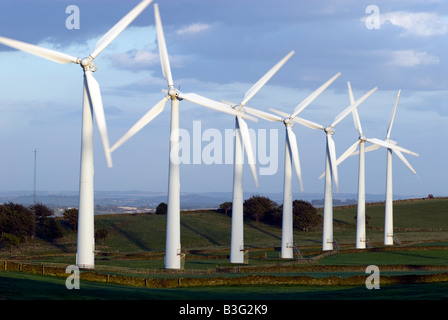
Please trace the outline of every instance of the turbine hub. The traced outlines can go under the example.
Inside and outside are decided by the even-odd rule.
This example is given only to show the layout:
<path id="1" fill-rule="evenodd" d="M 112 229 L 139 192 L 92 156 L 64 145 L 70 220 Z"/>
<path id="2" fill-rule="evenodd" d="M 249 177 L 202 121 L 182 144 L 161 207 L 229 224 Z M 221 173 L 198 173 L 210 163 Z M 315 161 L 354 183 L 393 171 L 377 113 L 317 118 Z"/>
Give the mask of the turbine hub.
<path id="1" fill-rule="evenodd" d="M 327 134 L 329 134 L 333 135 L 335 132 L 333 128 L 331 127 L 325 127 L 324 130 Z"/>
<path id="2" fill-rule="evenodd" d="M 83 58 L 81 61 L 81 66 L 85 68 L 86 67 L 88 67 L 92 65 L 92 60 L 91 60 L 88 58 Z"/>
<path id="3" fill-rule="evenodd" d="M 287 118 L 283 118 L 282 120 L 285 125 L 289 127 L 293 127 L 294 125 L 294 124 L 291 118 L 289 117 Z"/>
<path id="4" fill-rule="evenodd" d="M 243 110 L 243 105 L 239 104 L 237 105 L 235 105 L 232 107 L 234 110 L 241 111 Z"/>
<path id="5" fill-rule="evenodd" d="M 81 59 L 80 64 L 82 68 L 86 71 L 90 71 L 94 72 L 99 68 L 93 63 L 93 59 L 89 56 L 89 57 Z"/>
<path id="6" fill-rule="evenodd" d="M 398 145 L 397 141 L 391 140 L 392 139 L 388 139 L 387 141 L 392 144 L 394 145 Z"/>
<path id="7" fill-rule="evenodd" d="M 179 98 L 179 91 L 173 87 L 170 87 L 168 91 L 168 95 L 172 98 L 180 99 Z"/>

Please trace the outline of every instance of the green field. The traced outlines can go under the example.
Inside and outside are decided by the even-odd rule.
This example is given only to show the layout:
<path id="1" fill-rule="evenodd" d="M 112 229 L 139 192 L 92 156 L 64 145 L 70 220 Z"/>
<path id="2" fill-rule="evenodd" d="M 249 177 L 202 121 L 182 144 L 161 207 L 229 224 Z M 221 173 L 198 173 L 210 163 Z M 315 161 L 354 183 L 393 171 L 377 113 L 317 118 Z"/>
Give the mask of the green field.
<path id="1" fill-rule="evenodd" d="M 218 276 L 237 277 L 250 275 L 269 275 L 290 276 L 307 275 L 314 278 L 359 276 L 368 277 L 364 270 L 369 265 L 376 265 L 383 269 L 381 275 L 416 275 L 448 272 L 448 199 L 433 199 L 401 202 L 394 204 L 394 221 L 395 233 L 403 245 L 385 248 L 382 244 L 383 236 L 384 205 L 367 206 L 366 213 L 370 218 L 367 227 L 367 236 L 371 247 L 366 250 L 354 250 L 356 207 L 334 209 L 334 238 L 338 241 L 339 251 L 308 263 L 280 259 L 278 248 L 281 244 L 281 229 L 252 221 L 245 221 L 245 243 L 249 252 L 248 264 L 240 265 L 241 273 L 222 274 Z M 327 299 L 448 299 L 448 282 L 381 286 L 381 290 L 367 290 L 365 286 L 245 285 L 219 286 L 215 287 L 143 288 L 111 284 L 82 281 L 82 290 L 66 290 L 65 278 L 38 275 L 22 272 L 0 271 L 0 299 L 103 299 L 107 300 L 124 299 L 147 299 L 154 300 L 177 299 L 233 299 L 301 300 Z M 128 268 L 140 270 L 135 276 L 156 278 L 215 277 L 217 268 L 235 268 L 228 261 L 231 217 L 210 211 L 198 211 L 181 213 L 181 244 L 186 254 L 185 271 L 210 270 L 210 274 L 163 274 L 163 253 L 165 245 L 166 215 L 104 215 L 95 217 L 95 228 L 109 230 L 104 243 L 97 243 L 96 268 L 103 270 L 110 268 L 114 273 L 129 274 Z M 75 263 L 76 233 L 67 231 L 64 237 L 53 243 L 38 240 L 22 245 L 11 252 L 0 250 L 0 260 L 16 259 L 25 262 L 55 263 L 67 266 Z M 294 242 L 299 247 L 304 258 L 312 259 L 322 254 L 321 247 L 322 232 L 319 228 L 310 232 L 295 231 Z M 414 266 L 410 269 L 397 271 L 386 266 Z M 360 267 L 355 271 L 345 271 L 346 266 Z M 317 268 L 326 266 L 337 268 L 331 271 Z M 415 267 L 429 266 L 435 269 L 419 269 Z M 317 269 L 305 270 L 304 266 L 313 266 Z M 292 268 L 279 271 L 286 266 Z"/>

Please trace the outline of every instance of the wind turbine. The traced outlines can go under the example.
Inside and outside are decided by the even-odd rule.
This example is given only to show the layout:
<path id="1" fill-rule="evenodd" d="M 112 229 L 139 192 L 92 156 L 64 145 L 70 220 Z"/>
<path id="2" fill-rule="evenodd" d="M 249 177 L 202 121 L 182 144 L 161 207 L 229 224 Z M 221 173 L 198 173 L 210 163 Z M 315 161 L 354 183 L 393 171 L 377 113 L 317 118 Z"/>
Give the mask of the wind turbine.
<path id="1" fill-rule="evenodd" d="M 333 207 L 332 184 L 333 181 L 337 192 L 338 190 L 338 182 L 337 163 L 335 145 L 332 135 L 335 134 L 334 127 L 350 113 L 354 110 L 372 94 L 378 89 L 375 87 L 359 99 L 350 103 L 350 105 L 335 117 L 334 121 L 328 126 L 319 126 L 326 133 L 326 145 L 325 176 L 324 199 L 323 234 L 323 239 L 322 248 L 324 251 L 333 250 Z"/>
<path id="2" fill-rule="evenodd" d="M 138 120 L 111 148 L 111 152 L 115 151 L 120 146 L 138 132 L 162 112 L 167 102 L 171 99 L 171 116 L 170 141 L 168 195 L 167 214 L 166 249 L 165 256 L 165 268 L 170 269 L 181 269 L 181 263 L 180 222 L 180 189 L 179 166 L 180 162 L 179 157 L 179 100 L 186 100 L 218 111 L 223 112 L 243 118 L 254 120 L 256 119 L 247 115 L 240 111 L 234 109 L 223 103 L 212 100 L 193 93 L 183 93 L 175 89 L 161 20 L 158 4 L 154 4 L 156 29 L 159 49 L 159 53 L 163 75 L 167 82 L 168 86 L 167 95 Z"/>
<path id="3" fill-rule="evenodd" d="M 385 212 L 384 242 L 385 245 L 393 245 L 393 204 L 392 173 L 392 152 L 396 154 L 401 161 L 416 175 L 416 172 L 401 152 L 405 152 L 418 157 L 418 154 L 401 148 L 399 150 L 398 147 L 397 142 L 390 139 L 390 135 L 395 116 L 399 98 L 401 93 L 399 89 L 396 100 L 390 119 L 386 135 L 386 142 L 391 144 L 387 146 L 387 157 L 386 180 L 386 189 Z"/>
<path id="4" fill-rule="evenodd" d="M 285 127 L 285 160 L 284 175 L 283 198 L 282 231 L 281 257 L 287 259 L 293 258 L 293 215 L 292 180 L 292 164 L 294 163 L 295 170 L 301 191 L 303 191 L 303 187 L 299 157 L 296 136 L 293 131 L 294 121 L 301 124 L 314 129 L 320 128 L 320 126 L 309 121 L 296 117 L 301 112 L 323 92 L 330 85 L 342 74 L 338 73 L 325 83 L 300 103 L 295 108 L 292 114 L 288 114 L 274 109 L 270 109 L 282 116 L 279 116 L 255 109 L 249 107 L 245 107 L 246 112 L 264 119 L 268 121 L 275 121 L 282 122 Z"/>
<path id="5" fill-rule="evenodd" d="M 78 218 L 78 243 L 76 259 L 76 263 L 79 267 L 86 268 L 94 268 L 94 202 L 93 163 L 93 123 L 92 108 L 95 115 L 97 124 L 99 130 L 108 167 L 112 167 L 112 163 L 105 118 L 102 100 L 100 90 L 100 86 L 93 76 L 93 72 L 97 70 L 94 60 L 153 0 L 143 0 L 116 24 L 98 41 L 94 50 L 88 57 L 82 59 L 52 50 L 4 37 L 0 37 L 0 43 L 13 48 L 56 62 L 63 64 L 71 63 L 80 64 L 84 73 L 83 111 L 82 117 L 81 158 L 80 183 L 80 194 Z"/>
<path id="6" fill-rule="evenodd" d="M 235 134 L 234 157 L 233 192 L 232 201 L 232 213 L 231 236 L 230 263 L 244 263 L 244 241 L 243 196 L 243 158 L 244 160 L 243 145 L 246 153 L 251 171 L 256 186 L 258 186 L 258 180 L 256 172 L 255 161 L 252 149 L 248 128 L 246 123 L 240 115 L 235 118 Z M 275 65 L 248 90 L 247 90 L 243 99 L 238 105 L 230 102 L 225 102 L 234 109 L 250 113 L 249 110 L 256 110 L 245 106 L 247 102 L 265 85 L 284 64 L 288 61 L 295 52 L 291 51 Z"/>
<path id="7" fill-rule="evenodd" d="M 346 150 L 337 160 L 337 165 L 338 165 L 351 155 L 356 154 L 355 150 L 359 147 L 358 187 L 357 214 L 356 244 L 356 249 L 362 249 L 366 248 L 365 212 L 365 141 L 373 143 L 375 147 L 370 149 L 375 149 L 379 147 L 376 141 L 365 137 L 362 128 L 357 108 L 354 108 L 352 112 L 355 127 L 359 134 L 357 141 Z M 355 101 L 350 82 L 347 82 L 349 94 L 350 102 L 352 105 Z M 323 173 L 320 178 L 326 174 Z"/>

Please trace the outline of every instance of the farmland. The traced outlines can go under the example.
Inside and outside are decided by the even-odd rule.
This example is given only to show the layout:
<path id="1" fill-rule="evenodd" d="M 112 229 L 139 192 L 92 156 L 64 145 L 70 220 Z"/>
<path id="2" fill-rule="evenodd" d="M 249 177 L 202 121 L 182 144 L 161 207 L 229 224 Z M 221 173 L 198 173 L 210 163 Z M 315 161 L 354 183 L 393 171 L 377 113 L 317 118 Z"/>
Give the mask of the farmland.
<path id="1" fill-rule="evenodd" d="M 0 273 L 0 296 L 5 299 L 144 299 L 157 300 L 176 299 L 266 299 L 270 300 L 343 299 L 443 299 L 448 297 L 446 286 L 448 279 L 448 199 L 443 199 L 419 200 L 394 203 L 395 233 L 401 244 L 389 247 L 382 246 L 384 207 L 381 203 L 367 206 L 366 213 L 370 217 L 367 226 L 368 248 L 364 250 L 354 250 L 356 207 L 345 207 L 334 210 L 334 236 L 337 241 L 337 250 L 330 252 L 321 252 L 321 230 L 295 231 L 294 240 L 302 255 L 290 260 L 279 259 L 279 249 L 282 229 L 253 221 L 245 221 L 245 241 L 249 257 L 246 264 L 236 265 L 228 263 L 231 217 L 212 211 L 184 211 L 181 216 L 181 240 L 185 257 L 184 270 L 174 271 L 164 270 L 163 253 L 165 242 L 165 228 L 166 216 L 149 214 L 95 216 L 95 227 L 108 230 L 108 236 L 96 245 L 97 252 L 94 271 L 81 271 L 81 289 L 76 293 L 65 288 L 65 279 L 68 275 L 63 273 L 56 277 L 23 271 L 31 265 L 59 267 L 63 269 L 68 265 L 75 264 L 76 232 L 66 232 L 63 237 L 53 242 L 32 241 L 10 251 L 1 250 L 0 260 L 19 267 Z M 377 265 L 381 271 L 381 290 L 366 290 L 365 282 L 368 275 L 365 271 L 368 265 Z M 122 281 L 112 281 L 121 277 L 127 277 L 145 279 L 146 286 L 130 285 Z M 28 290 L 31 285 L 43 290 Z"/>

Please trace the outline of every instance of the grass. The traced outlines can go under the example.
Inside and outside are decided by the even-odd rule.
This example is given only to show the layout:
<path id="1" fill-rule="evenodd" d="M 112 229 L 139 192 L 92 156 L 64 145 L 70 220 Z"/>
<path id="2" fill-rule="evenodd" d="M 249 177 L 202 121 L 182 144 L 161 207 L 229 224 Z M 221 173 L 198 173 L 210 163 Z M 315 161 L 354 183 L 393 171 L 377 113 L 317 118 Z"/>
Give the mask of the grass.
<path id="1" fill-rule="evenodd" d="M 143 300 L 172 300 L 174 296 L 176 300 L 319 300 L 339 300 L 343 297 L 349 300 L 392 300 L 415 299 L 415 300 L 448 298 L 448 294 L 445 283 L 410 285 L 401 286 L 395 285 L 381 287 L 377 290 L 368 290 L 363 286 L 359 287 L 349 286 L 345 287 L 339 286 L 298 286 L 294 285 L 276 286 L 253 286 L 207 287 L 164 289 L 142 288 L 82 281 L 79 290 L 68 290 L 65 286 L 65 278 L 29 274 L 17 272 L 0 272 L 0 299 L 17 300 Z"/>
<path id="2" fill-rule="evenodd" d="M 448 265 L 448 250 L 404 250 L 402 251 L 370 252 L 346 253 L 342 253 L 325 257 L 317 262 L 321 265 L 375 265 L 379 266 L 384 265 Z"/>
<path id="3" fill-rule="evenodd" d="M 376 291 L 368 290 L 364 287 L 270 286 L 241 286 L 162 289 L 136 288 L 83 281 L 80 292 L 66 290 L 63 278 L 9 272 L 0 272 L 0 299 L 75 299 L 134 300 L 197 299 L 201 300 L 214 299 L 265 299 L 269 300 L 310 299 L 417 299 L 435 299 L 448 298 L 446 283 L 397 286 L 388 286 Z M 394 226 L 401 241 L 415 243 L 413 250 L 397 249 L 386 251 L 353 250 L 356 230 L 355 221 L 356 207 L 334 210 L 334 235 L 341 247 L 341 252 L 319 259 L 316 265 L 346 266 L 351 265 L 365 266 L 373 264 L 378 266 L 398 264 L 448 266 L 448 250 L 439 247 L 448 245 L 448 198 L 394 203 Z M 165 248 L 166 216 L 160 215 L 105 215 L 95 217 L 95 228 L 108 230 L 109 234 L 104 243 L 96 243 L 100 252 L 96 257 L 95 265 L 145 269 L 163 269 L 163 252 Z M 229 252 L 231 218 L 211 211 L 181 213 L 181 241 L 183 250 L 189 251 L 184 269 L 213 269 L 217 267 L 233 267 L 226 256 Z M 249 266 L 283 264 L 289 262 L 279 259 L 279 252 L 272 249 L 281 245 L 281 229 L 261 223 L 246 220 L 244 231 L 245 241 L 250 253 Z M 75 264 L 76 232 L 67 232 L 63 238 L 53 243 L 37 240 L 21 246 L 20 250 L 13 252 L 14 257 L 26 260 L 62 263 L 68 265 Z M 383 239 L 384 205 L 366 207 L 366 212 L 370 218 L 366 234 L 374 247 L 381 248 Z M 320 253 L 322 230 L 306 232 L 295 231 L 294 240 L 306 257 Z M 223 255 L 221 259 L 199 259 L 200 255 Z M 320 272 L 309 275 L 319 277 L 342 274 Z M 9 252 L 0 251 L 0 258 L 10 257 Z M 158 253 L 159 259 L 147 260 Z M 257 258 L 261 254 L 266 254 L 266 258 Z"/>

